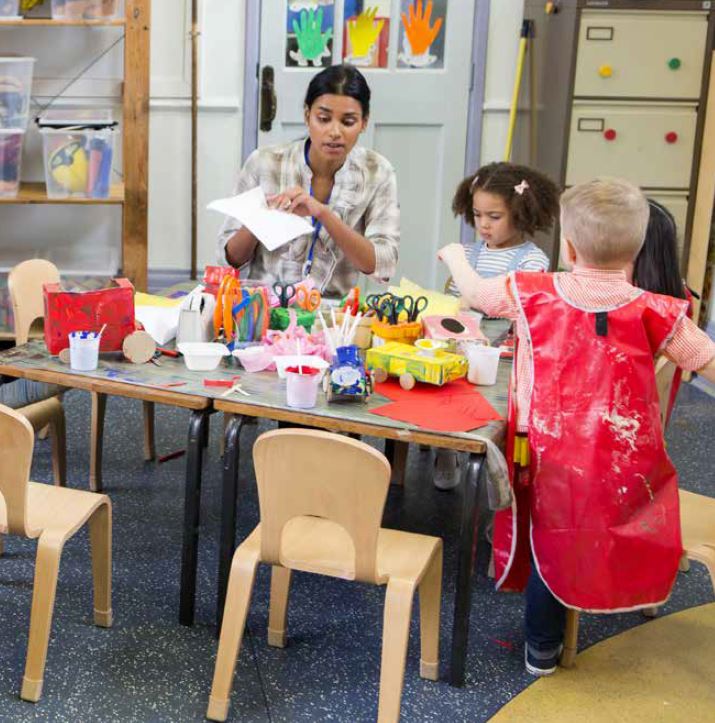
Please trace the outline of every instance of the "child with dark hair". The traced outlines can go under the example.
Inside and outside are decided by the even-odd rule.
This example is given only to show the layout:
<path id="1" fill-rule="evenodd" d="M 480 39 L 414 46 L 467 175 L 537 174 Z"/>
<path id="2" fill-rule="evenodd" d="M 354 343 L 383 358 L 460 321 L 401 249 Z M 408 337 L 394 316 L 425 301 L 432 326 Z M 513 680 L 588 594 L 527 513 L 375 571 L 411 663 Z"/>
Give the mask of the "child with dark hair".
<path id="1" fill-rule="evenodd" d="M 457 188 L 452 204 L 452 210 L 477 230 L 477 240 L 466 249 L 469 263 L 484 279 L 517 270 L 546 271 L 550 260 L 529 237 L 538 231 L 546 231 L 552 226 L 558 212 L 558 189 L 554 182 L 541 173 L 525 166 L 502 162 L 484 165 L 475 174 L 464 179 Z M 447 292 L 457 295 L 458 290 L 451 281 Z"/>

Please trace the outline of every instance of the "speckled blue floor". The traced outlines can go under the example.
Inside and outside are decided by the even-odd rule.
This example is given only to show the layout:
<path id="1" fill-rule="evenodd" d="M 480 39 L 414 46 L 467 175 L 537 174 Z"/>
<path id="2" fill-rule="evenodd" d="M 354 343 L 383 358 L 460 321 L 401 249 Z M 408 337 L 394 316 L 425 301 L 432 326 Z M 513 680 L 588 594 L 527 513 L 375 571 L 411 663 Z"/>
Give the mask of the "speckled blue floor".
<path id="1" fill-rule="evenodd" d="M 42 701 L 33 706 L 18 699 L 25 656 L 32 584 L 34 545 L 8 538 L 0 569 L 0 721 L 201 721 L 206 708 L 216 648 L 213 626 L 220 472 L 218 453 L 219 418 L 213 417 L 211 445 L 205 465 L 196 626 L 190 629 L 177 625 L 178 582 L 185 457 L 160 465 L 142 463 L 141 403 L 111 398 L 107 411 L 104 476 L 114 507 L 114 628 L 107 630 L 92 626 L 91 574 L 86 534 L 81 533 L 64 548 Z M 301 574 L 295 576 L 289 616 L 289 644 L 283 651 L 266 647 L 265 637 L 269 580 L 265 571 L 259 574 L 236 677 L 230 721 L 372 721 L 376 715 L 383 591 L 373 587 Z M 482 554 L 472 617 L 466 687 L 454 690 L 443 680 L 435 684 L 418 678 L 417 626 L 414 620 L 402 706 L 403 721 L 483 721 L 532 681 L 523 671 L 522 596 L 494 593 Z M 460 492 L 437 492 L 430 483 L 431 455 L 411 448 L 407 487 L 390 491 L 384 524 L 446 537 L 442 653 L 442 678 L 446 677 L 452 615 L 456 522 Z M 715 404 L 706 394 L 684 385 L 669 433 L 669 447 L 686 488 L 715 495 L 712 440 Z M 70 486 L 87 487 L 89 396 L 73 391 L 66 396 Z M 661 610 L 663 615 L 714 598 L 704 569 L 695 563 L 690 573 L 680 576 L 671 601 Z M 157 446 L 160 455 L 185 447 L 188 413 L 160 407 L 157 412 Z M 639 614 L 582 617 L 581 648 L 644 621 Z M 242 538 L 257 522 L 257 508 L 248 459 L 256 429 L 248 427 L 241 470 L 251 478 L 240 501 L 238 538 Z M 51 480 L 49 442 L 37 442 L 33 475 L 35 480 Z"/>

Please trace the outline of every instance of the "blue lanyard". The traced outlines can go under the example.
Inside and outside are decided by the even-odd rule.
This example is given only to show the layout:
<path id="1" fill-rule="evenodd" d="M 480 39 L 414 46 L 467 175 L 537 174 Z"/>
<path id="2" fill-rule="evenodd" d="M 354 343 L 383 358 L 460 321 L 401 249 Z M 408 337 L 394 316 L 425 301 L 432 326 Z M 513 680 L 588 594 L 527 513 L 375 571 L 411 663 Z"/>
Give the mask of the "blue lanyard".
<path id="1" fill-rule="evenodd" d="M 315 246 L 322 228 L 322 223 L 313 217 L 311 217 L 314 229 L 311 245 L 310 245 L 306 261 L 303 268 L 303 276 L 307 277 L 310 273 L 312 269 Z M 306 165 L 309 167 L 309 157 L 310 139 L 307 139 L 304 148 L 304 156 Z M 311 182 L 310 193 L 311 197 L 314 197 L 313 187 Z M 329 204 L 330 196 L 329 194 L 327 201 Z"/>

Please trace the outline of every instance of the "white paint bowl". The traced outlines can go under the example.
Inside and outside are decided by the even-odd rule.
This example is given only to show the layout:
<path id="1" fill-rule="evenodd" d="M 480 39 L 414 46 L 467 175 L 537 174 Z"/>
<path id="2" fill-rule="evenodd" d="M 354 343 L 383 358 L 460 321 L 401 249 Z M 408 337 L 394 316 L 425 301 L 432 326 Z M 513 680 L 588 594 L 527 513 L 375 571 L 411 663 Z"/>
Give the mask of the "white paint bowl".
<path id="1" fill-rule="evenodd" d="M 209 342 L 187 342 L 176 345 L 178 350 L 183 355 L 185 364 L 187 369 L 193 371 L 208 371 L 216 369 L 224 356 L 228 356 L 230 352 L 224 344 Z"/>

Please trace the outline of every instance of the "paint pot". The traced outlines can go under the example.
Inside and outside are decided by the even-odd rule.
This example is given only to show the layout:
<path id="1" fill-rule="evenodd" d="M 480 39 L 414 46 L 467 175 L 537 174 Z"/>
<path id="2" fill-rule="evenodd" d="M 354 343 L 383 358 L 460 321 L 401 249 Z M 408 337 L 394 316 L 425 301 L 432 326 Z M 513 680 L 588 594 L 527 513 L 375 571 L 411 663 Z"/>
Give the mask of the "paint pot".
<path id="1" fill-rule="evenodd" d="M 487 346 L 479 344 L 470 344 L 466 350 L 466 354 L 469 366 L 467 378 L 470 383 L 477 385 L 492 385 L 496 383 L 497 377 L 500 349 L 496 347 Z"/>
<path id="2" fill-rule="evenodd" d="M 70 365 L 73 370 L 82 371 L 91 371 L 96 369 L 98 365 L 98 359 L 99 347 L 101 336 L 95 332 L 77 331 L 69 333 L 70 353 Z"/>
<path id="3" fill-rule="evenodd" d="M 316 406 L 318 388 L 322 375 L 322 371 L 315 367 L 301 366 L 300 371 L 298 366 L 286 367 L 285 373 L 286 381 L 286 397 L 288 406 L 300 409 L 309 409 Z"/>

